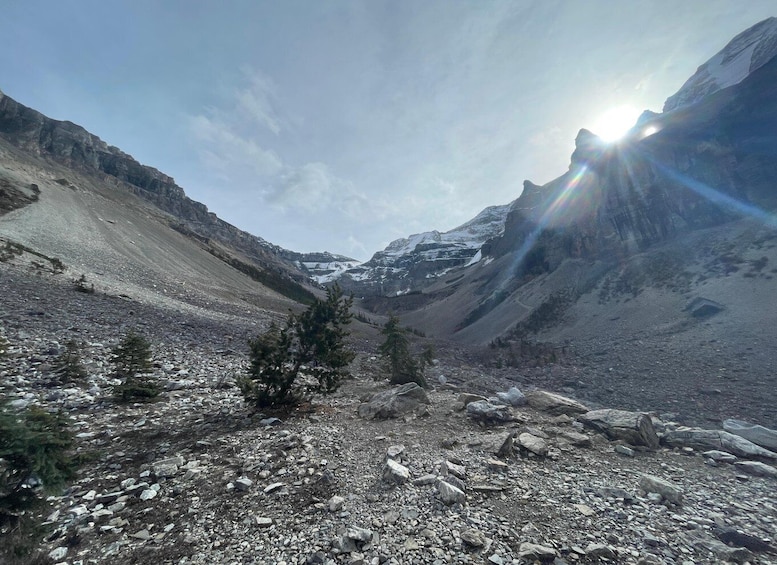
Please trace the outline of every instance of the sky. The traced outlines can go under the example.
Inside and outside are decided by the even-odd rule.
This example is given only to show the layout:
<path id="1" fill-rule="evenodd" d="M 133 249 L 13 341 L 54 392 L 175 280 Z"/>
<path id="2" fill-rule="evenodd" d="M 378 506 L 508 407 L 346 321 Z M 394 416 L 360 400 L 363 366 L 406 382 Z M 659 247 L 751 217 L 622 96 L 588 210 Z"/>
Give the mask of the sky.
<path id="1" fill-rule="evenodd" d="M 138 160 L 171 176 L 191 196 L 230 223 L 287 249 L 303 252 L 327 250 L 364 261 L 395 239 L 430 230 L 447 231 L 467 221 L 487 206 L 506 204 L 519 197 L 525 178 L 542 185 L 566 172 L 579 128 L 601 129 L 601 116 L 623 106 L 656 111 L 705 62 L 738 33 L 777 12 L 774 0 L 516 0 L 507 2 L 494 0 L 277 0 L 28 0 L 5 3 L 0 21 L 0 91 L 53 118 L 75 122 Z"/>

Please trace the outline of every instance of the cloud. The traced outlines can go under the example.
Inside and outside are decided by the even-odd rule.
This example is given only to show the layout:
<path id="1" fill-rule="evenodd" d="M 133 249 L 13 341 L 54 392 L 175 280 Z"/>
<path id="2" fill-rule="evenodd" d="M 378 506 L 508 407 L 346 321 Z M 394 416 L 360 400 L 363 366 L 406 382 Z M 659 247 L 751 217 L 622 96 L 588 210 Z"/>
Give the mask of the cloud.
<path id="1" fill-rule="evenodd" d="M 262 148 L 256 141 L 246 136 L 241 135 L 226 121 L 218 116 L 197 115 L 190 119 L 190 129 L 194 137 L 199 143 L 199 155 L 204 164 L 221 179 L 228 179 L 234 176 L 239 171 L 249 172 L 258 177 L 268 177 L 276 175 L 282 171 L 283 164 L 279 156 L 274 151 Z"/>
<path id="2" fill-rule="evenodd" d="M 246 118 L 261 126 L 265 127 L 277 136 L 281 131 L 281 123 L 275 108 L 276 88 L 271 78 L 255 69 L 245 68 L 243 71 L 248 85 L 236 91 L 235 96 L 238 111 Z"/>

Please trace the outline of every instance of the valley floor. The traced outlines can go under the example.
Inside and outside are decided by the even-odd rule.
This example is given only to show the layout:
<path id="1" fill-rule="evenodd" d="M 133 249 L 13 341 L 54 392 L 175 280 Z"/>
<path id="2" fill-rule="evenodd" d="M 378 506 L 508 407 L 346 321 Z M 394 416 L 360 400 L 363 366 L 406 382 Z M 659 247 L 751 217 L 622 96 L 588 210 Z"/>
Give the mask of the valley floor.
<path id="1" fill-rule="evenodd" d="M 122 297 L 76 293 L 64 275 L 41 274 L 1 265 L 0 322 L 11 347 L 0 368 L 3 391 L 14 399 L 65 410 L 72 417 L 80 451 L 92 455 L 74 484 L 61 496 L 53 497 L 45 516 L 50 534 L 40 548 L 59 562 L 75 563 L 374 564 L 530 563 L 532 542 L 556 554 L 556 563 L 717 563 L 730 558 L 762 564 L 777 563 L 777 556 L 722 548 L 711 533 L 716 526 L 730 526 L 761 538 L 774 538 L 777 525 L 774 479 L 741 475 L 732 465 L 709 466 L 699 454 L 686 450 L 638 451 L 634 457 L 619 455 L 603 436 L 586 432 L 588 441 L 573 445 L 569 431 L 581 431 L 570 418 L 553 418 L 529 408 L 516 408 L 514 423 L 483 428 L 459 410 L 458 387 L 480 391 L 509 381 L 510 370 L 487 375 L 463 352 L 445 352 L 434 372 L 448 376 L 448 384 L 432 391 L 428 416 L 376 422 L 359 419 L 356 413 L 360 401 L 387 385 L 374 380 L 379 365 L 364 339 L 353 369 L 354 377 L 338 392 L 275 421 L 247 409 L 232 381 L 246 366 L 244 343 L 270 319 L 191 305 L 179 310 L 138 303 Z M 110 402 L 109 350 L 133 326 L 151 340 L 157 375 L 167 387 L 159 402 L 121 406 Z M 65 388 L 51 386 L 51 360 L 62 344 L 72 337 L 86 343 L 82 354 L 89 374 L 87 382 Z M 508 433 L 524 431 L 546 437 L 551 450 L 546 458 L 521 453 L 499 460 L 495 455 Z M 464 468 L 465 504 L 443 505 L 435 485 L 444 460 Z M 522 382 L 540 386 L 586 379 L 587 369 L 564 364 L 520 373 Z M 666 479 L 685 492 L 682 505 L 667 504 L 639 490 L 643 472 Z M 411 481 L 391 486 L 381 479 L 388 449 L 401 444 L 401 459 L 410 471 Z"/>

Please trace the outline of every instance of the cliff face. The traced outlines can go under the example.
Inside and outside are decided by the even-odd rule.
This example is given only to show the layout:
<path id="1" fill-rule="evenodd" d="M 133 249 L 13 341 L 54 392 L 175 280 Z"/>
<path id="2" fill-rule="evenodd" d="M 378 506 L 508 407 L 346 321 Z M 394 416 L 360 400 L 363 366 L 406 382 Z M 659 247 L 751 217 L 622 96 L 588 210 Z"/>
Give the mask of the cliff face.
<path id="1" fill-rule="evenodd" d="M 83 128 L 70 122 L 53 120 L 19 103 L 0 92 L 0 136 L 19 148 L 34 155 L 49 158 L 63 165 L 89 174 L 104 175 L 122 181 L 129 190 L 174 216 L 173 225 L 180 231 L 205 240 L 213 240 L 233 248 L 264 267 L 283 272 L 295 280 L 302 281 L 306 278 L 292 263 L 280 256 L 282 249 L 260 238 L 243 231 L 222 220 L 208 210 L 206 206 L 187 197 L 183 189 L 175 183 L 174 179 L 151 167 L 145 166 L 117 148 L 109 145 Z"/>
<path id="2" fill-rule="evenodd" d="M 578 134 L 569 172 L 541 188 L 527 181 L 523 192 L 510 209 L 502 236 L 489 244 L 484 253 L 497 257 L 510 253 L 526 253 L 523 270 L 551 270 L 566 258 L 599 258 L 638 251 L 687 231 L 714 226 L 748 214 L 765 217 L 765 211 L 777 209 L 777 144 L 772 133 L 777 125 L 777 63 L 776 57 L 734 88 L 716 93 L 694 107 L 654 117 L 644 122 L 622 143 L 607 146 L 585 129 Z"/>

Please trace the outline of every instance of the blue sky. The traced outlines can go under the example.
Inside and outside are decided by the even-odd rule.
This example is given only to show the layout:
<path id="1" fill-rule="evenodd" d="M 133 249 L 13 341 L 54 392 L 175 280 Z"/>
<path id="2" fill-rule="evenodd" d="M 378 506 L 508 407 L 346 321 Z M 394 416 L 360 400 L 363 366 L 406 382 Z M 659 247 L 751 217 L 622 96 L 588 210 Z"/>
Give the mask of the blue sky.
<path id="1" fill-rule="evenodd" d="M 645 0 L 437 1 L 431 0 L 297 1 L 29 0 L 6 3 L 0 23 L 0 87 L 7 95 L 54 118 L 75 122 L 141 161 L 173 176 L 188 194 L 234 225 L 296 252 L 326 250 L 365 259 L 394 239 L 422 231 L 451 229 L 473 217 L 485 206 L 508 203 L 519 196 L 524 178 L 541 185 L 566 171 L 578 129 L 592 128 L 603 113 L 621 104 L 660 112 L 664 100 L 737 33 L 777 12 L 774 0 Z"/>

